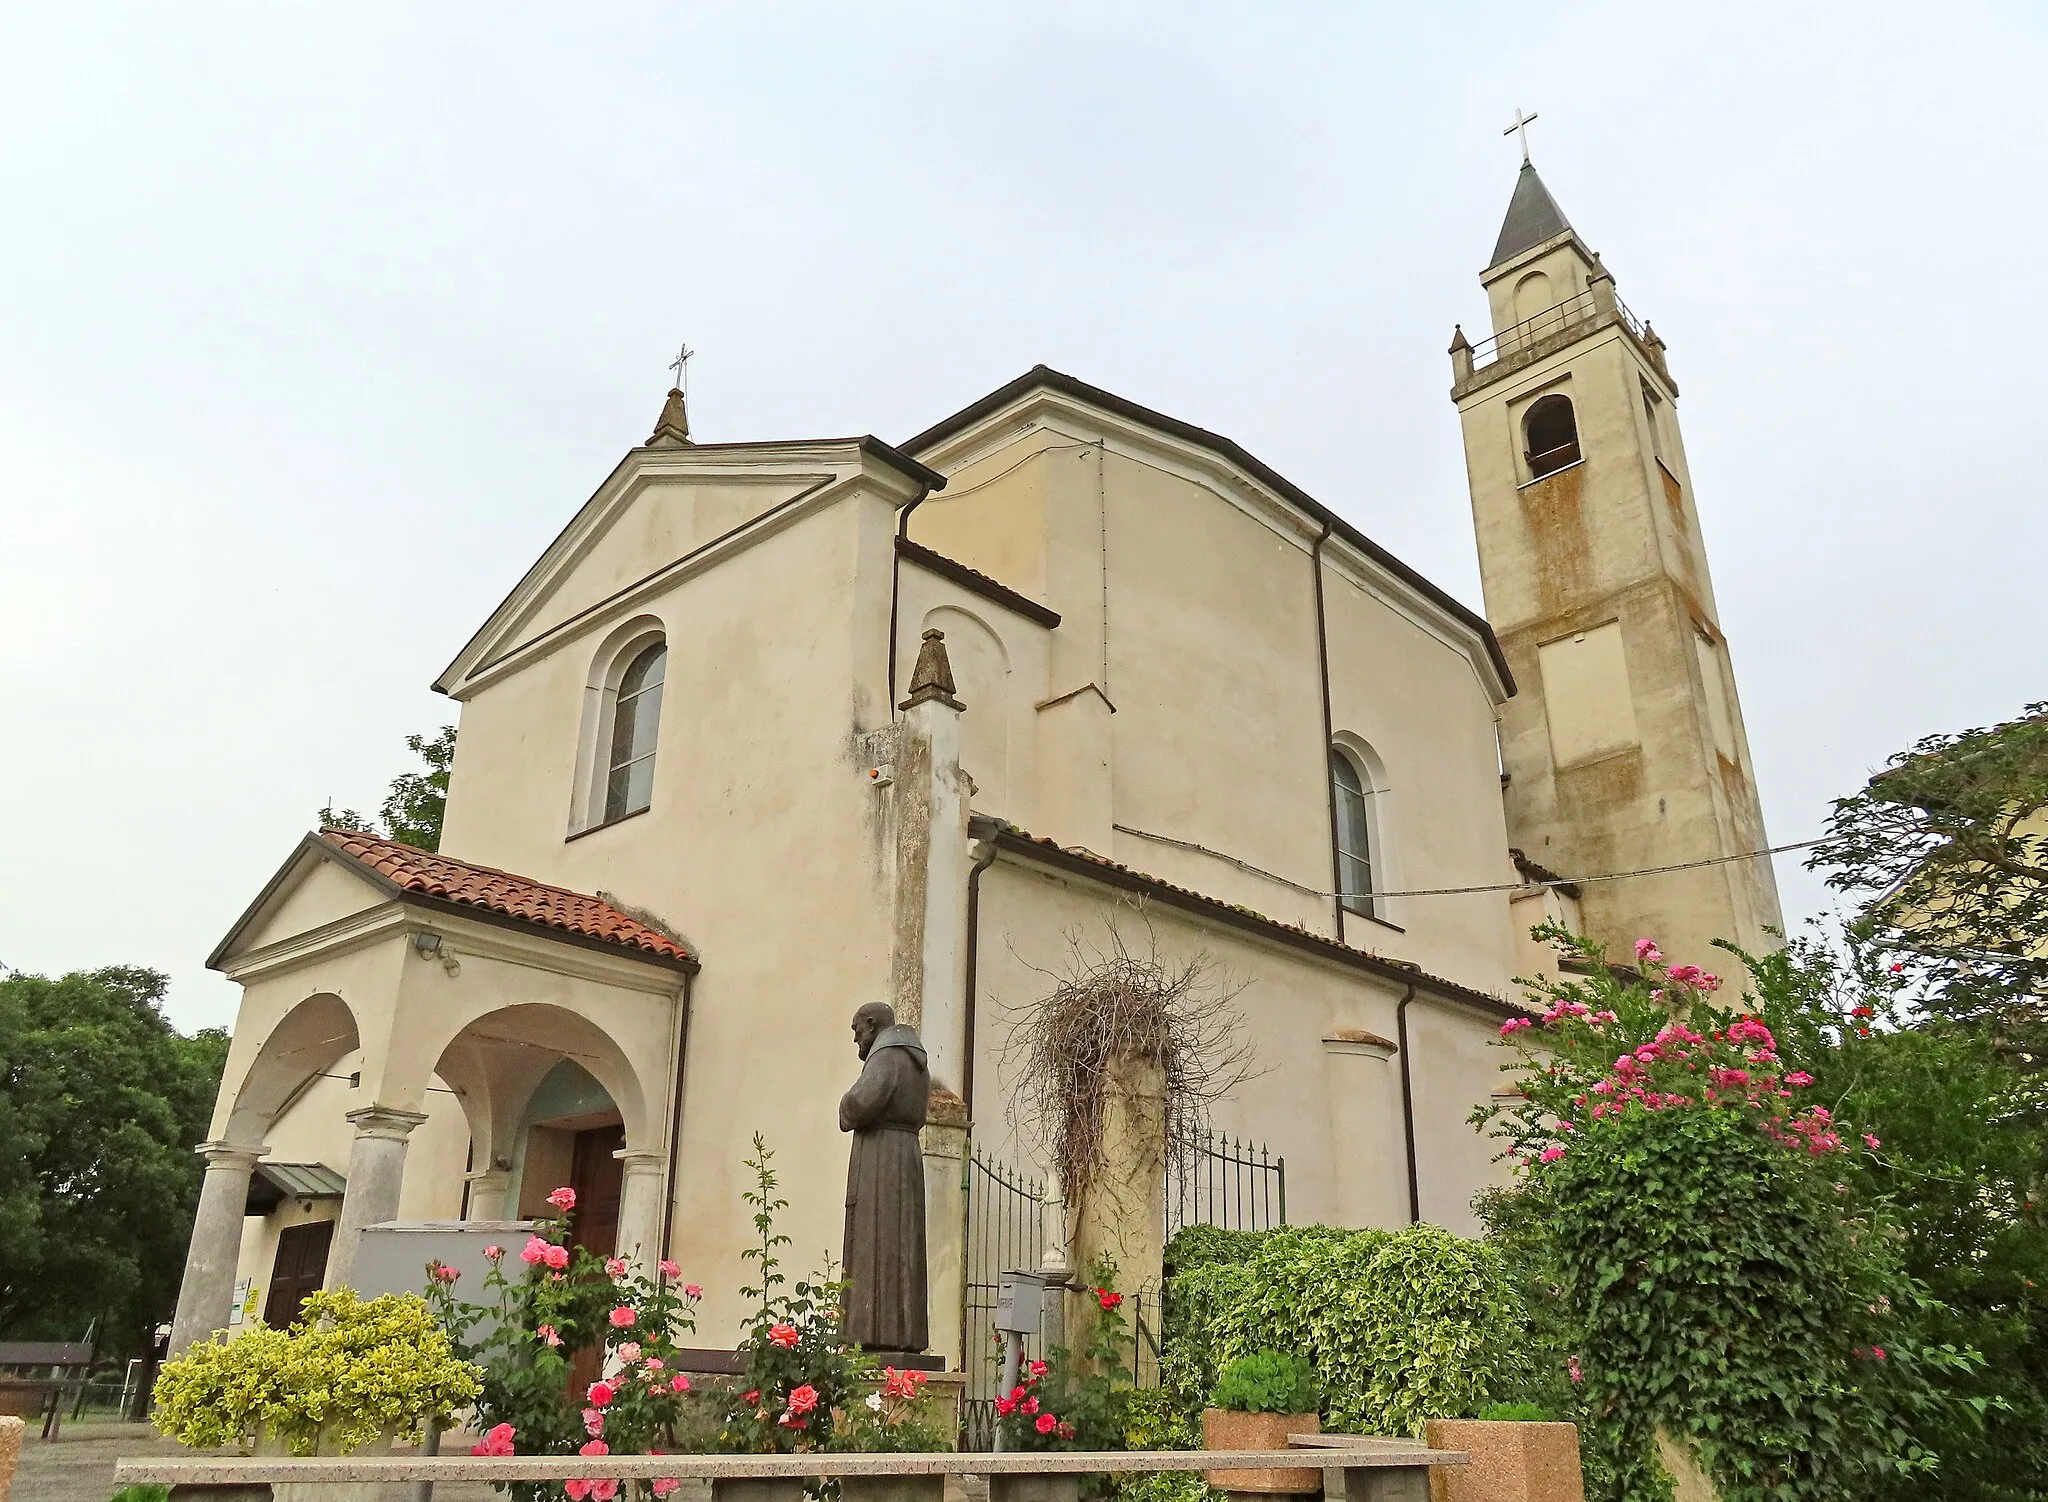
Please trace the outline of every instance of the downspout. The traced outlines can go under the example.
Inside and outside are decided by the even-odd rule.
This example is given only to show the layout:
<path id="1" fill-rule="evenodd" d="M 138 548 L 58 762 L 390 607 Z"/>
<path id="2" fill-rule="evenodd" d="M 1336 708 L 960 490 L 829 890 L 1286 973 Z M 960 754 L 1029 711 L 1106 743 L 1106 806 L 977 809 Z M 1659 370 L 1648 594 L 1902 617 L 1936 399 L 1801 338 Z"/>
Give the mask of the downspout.
<path id="1" fill-rule="evenodd" d="M 669 1260 L 675 1204 L 677 1162 L 679 1154 L 686 1069 L 688 1029 L 695 972 L 685 971 L 682 990 L 679 998 L 675 1031 L 674 1066 L 662 1219 L 659 1242 L 661 1260 Z"/>
<path id="2" fill-rule="evenodd" d="M 971 1130 L 974 1075 L 978 952 L 979 889 L 982 875 L 998 856 L 998 846 L 992 835 L 984 841 L 985 853 L 976 858 L 970 870 L 967 886 L 965 979 L 964 992 L 964 1035 L 961 1092 Z"/>
<path id="3" fill-rule="evenodd" d="M 1343 886 L 1335 789 L 1330 774 L 1330 758 L 1334 735 L 1321 552 L 1332 532 L 1335 523 L 1334 518 L 1325 520 L 1322 531 L 1310 550 L 1314 576 L 1314 591 L 1323 737 L 1320 775 L 1326 791 L 1332 880 L 1334 936 L 1340 943 L 1344 941 Z"/>
<path id="4" fill-rule="evenodd" d="M 1410 1043 L 1407 1022 L 1407 1009 L 1416 996 L 1416 984 L 1411 981 L 1397 1006 L 1396 1022 L 1397 1046 L 1400 1062 L 1401 1092 L 1410 1224 L 1420 1223 L 1419 1186 L 1413 1104 L 1413 1087 L 1410 1063 Z"/>
<path id="5" fill-rule="evenodd" d="M 897 648 L 901 556 L 892 543 L 892 573 L 887 676 L 887 700 L 892 721 L 897 713 Z M 900 511 L 897 539 L 907 541 L 907 531 L 910 514 L 932 493 L 927 485 Z"/>

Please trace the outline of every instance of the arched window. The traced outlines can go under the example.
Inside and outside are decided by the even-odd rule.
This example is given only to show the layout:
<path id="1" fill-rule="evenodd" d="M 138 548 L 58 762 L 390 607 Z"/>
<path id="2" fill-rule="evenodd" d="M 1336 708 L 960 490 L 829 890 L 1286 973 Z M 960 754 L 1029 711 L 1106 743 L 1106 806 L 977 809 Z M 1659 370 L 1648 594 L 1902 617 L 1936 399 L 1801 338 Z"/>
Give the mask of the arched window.
<path id="1" fill-rule="evenodd" d="M 1555 393 L 1542 397 L 1532 404 L 1524 418 L 1525 456 L 1531 478 L 1539 478 L 1578 461 L 1581 457 L 1574 410 L 1569 397 Z"/>
<path id="2" fill-rule="evenodd" d="M 1372 790 L 1369 775 L 1345 750 L 1334 747 L 1330 754 L 1330 770 L 1335 811 L 1336 863 L 1341 904 L 1345 909 L 1368 916 L 1376 916 L 1374 899 L 1372 833 L 1369 801 Z"/>
<path id="3" fill-rule="evenodd" d="M 619 680 L 610 723 L 603 818 L 606 823 L 650 807 L 666 658 L 666 644 L 658 640 L 635 655 Z"/>

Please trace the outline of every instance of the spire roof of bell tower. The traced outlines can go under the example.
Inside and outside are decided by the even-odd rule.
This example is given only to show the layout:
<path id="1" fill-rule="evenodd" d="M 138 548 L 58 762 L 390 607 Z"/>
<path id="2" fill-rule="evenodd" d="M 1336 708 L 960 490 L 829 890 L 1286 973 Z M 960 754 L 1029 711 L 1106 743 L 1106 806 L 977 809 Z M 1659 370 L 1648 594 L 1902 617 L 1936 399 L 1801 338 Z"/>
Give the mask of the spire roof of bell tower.
<path id="1" fill-rule="evenodd" d="M 1521 167 L 1511 201 L 1488 267 L 1497 266 L 1570 229 L 1570 223 L 1545 186 L 1531 163 L 1526 158 Z"/>

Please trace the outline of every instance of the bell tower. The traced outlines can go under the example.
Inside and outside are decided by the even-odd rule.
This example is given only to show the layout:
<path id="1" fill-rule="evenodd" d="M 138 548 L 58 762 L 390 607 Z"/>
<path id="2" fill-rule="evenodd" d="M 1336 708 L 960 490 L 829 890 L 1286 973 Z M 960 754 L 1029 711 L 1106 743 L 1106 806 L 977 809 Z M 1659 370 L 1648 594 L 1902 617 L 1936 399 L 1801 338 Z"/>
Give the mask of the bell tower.
<path id="1" fill-rule="evenodd" d="M 1617 298 L 1613 277 L 1573 229 L 1526 156 L 1490 263 L 1480 275 L 1490 306 L 1493 336 L 1474 346 L 1459 329 L 1450 348 L 1486 606 L 1519 685 L 1502 714 L 1504 793 L 1510 842 L 1539 864 L 1570 877 L 1708 862 L 1685 870 L 1584 885 L 1580 911 L 1589 934 L 1625 963 L 1637 936 L 1655 936 L 1669 959 L 1725 971 L 1729 957 L 1709 946 L 1723 936 L 1755 951 L 1775 947 L 1765 930 L 1782 922 L 1769 858 L 1727 860 L 1767 845 L 1726 639 L 1720 628 L 1663 342 Z"/>

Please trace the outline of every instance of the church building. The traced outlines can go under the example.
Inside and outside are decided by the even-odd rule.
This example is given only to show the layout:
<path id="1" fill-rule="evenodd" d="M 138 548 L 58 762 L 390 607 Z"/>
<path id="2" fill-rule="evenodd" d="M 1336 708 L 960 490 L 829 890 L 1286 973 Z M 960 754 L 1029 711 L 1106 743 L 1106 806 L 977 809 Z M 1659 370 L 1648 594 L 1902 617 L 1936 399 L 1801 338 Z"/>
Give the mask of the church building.
<path id="1" fill-rule="evenodd" d="M 209 959 L 244 988 L 172 1343 L 256 1318 L 288 1319 L 309 1288 L 349 1282 L 366 1226 L 531 1216 L 558 1183 L 580 1190 L 578 1236 L 594 1249 L 677 1261 L 707 1292 L 697 1338 L 729 1349 L 741 1319 L 744 1159 L 757 1132 L 775 1150 L 795 1271 L 838 1253 L 848 1149 L 835 1106 L 859 1068 L 847 1025 L 861 1003 L 885 1000 L 922 1035 L 936 1092 L 926 1131 L 933 1349 L 955 1367 L 974 1357 L 963 1186 L 976 1159 L 1045 1178 L 1044 1148 L 1017 1100 L 1018 1032 L 1074 962 L 1117 942 L 1175 963 L 1204 955 L 1254 1055 L 1246 1078 L 1213 1107 L 1214 1128 L 1283 1159 L 1286 1220 L 1388 1228 L 1423 1219 L 1473 1234 L 1472 1196 L 1504 1178 L 1496 1144 L 1467 1120 L 1503 1086 L 1500 1024 L 1527 1011 L 1514 977 L 1556 969 L 1528 928 L 1552 917 L 1624 951 L 1648 932 L 1676 959 L 1712 962 L 1715 936 L 1761 946 L 1777 905 L 1765 842 L 1727 647 L 1717 619 L 1665 350 L 1526 164 L 1487 270 L 1493 335 L 1451 346 L 1487 615 L 1464 605 L 1343 519 L 1414 500 L 1361 492 L 1319 500 L 1222 435 L 1040 365 L 899 444 L 870 437 L 697 442 L 679 392 L 434 682 L 461 710 L 443 840 L 435 854 L 343 829 L 308 833 Z M 1051 1182 L 1047 1248 L 1073 1234 Z M 1670 874 L 1576 884 L 1571 878 L 1675 866 Z"/>

